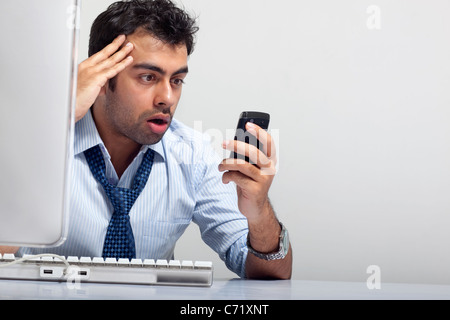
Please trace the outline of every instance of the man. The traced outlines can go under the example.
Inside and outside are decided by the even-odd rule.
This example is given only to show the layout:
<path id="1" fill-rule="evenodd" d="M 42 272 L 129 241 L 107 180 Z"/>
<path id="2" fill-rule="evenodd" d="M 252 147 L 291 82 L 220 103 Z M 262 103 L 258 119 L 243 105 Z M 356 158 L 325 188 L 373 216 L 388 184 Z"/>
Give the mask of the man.
<path id="1" fill-rule="evenodd" d="M 191 130 L 173 118 L 181 95 L 184 80 L 188 73 L 188 57 L 194 49 L 194 38 L 197 28 L 193 19 L 169 0 L 134 0 L 114 3 L 96 19 L 91 30 L 89 58 L 80 64 L 78 76 L 74 156 L 70 210 L 69 232 L 66 242 L 58 248 L 44 249 L 21 248 L 18 254 L 51 252 L 67 256 L 105 256 L 135 258 L 172 259 L 176 242 L 191 221 L 198 224 L 204 241 L 224 260 L 228 268 L 242 277 L 287 279 L 291 276 L 292 254 L 285 229 L 276 218 L 268 198 L 268 191 L 273 180 L 276 157 L 271 136 L 255 125 L 247 124 L 248 131 L 258 137 L 266 148 L 262 152 L 252 149 L 242 142 L 224 142 L 224 149 L 248 155 L 255 165 L 236 159 L 217 160 L 214 150 Z M 12 247 L 1 251 L 18 251 Z"/>

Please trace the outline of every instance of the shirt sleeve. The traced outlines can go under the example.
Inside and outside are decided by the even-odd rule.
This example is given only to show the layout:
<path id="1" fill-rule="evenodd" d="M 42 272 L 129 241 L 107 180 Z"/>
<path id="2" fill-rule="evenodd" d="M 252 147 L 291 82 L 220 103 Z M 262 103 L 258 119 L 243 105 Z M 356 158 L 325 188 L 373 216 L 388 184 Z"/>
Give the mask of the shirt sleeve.
<path id="1" fill-rule="evenodd" d="M 195 174 L 196 179 L 195 186 L 196 203 L 194 213 L 193 220 L 199 227 L 203 241 L 216 252 L 225 263 L 228 268 L 239 276 L 245 278 L 245 265 L 247 254 L 247 247 L 246 243 L 248 231 L 248 225 L 246 217 L 240 213 L 237 203 L 237 198 L 236 187 L 234 183 L 225 185 L 222 181 L 222 173 L 217 169 L 221 159 L 209 144 L 204 146 L 202 159 L 196 167 Z"/>

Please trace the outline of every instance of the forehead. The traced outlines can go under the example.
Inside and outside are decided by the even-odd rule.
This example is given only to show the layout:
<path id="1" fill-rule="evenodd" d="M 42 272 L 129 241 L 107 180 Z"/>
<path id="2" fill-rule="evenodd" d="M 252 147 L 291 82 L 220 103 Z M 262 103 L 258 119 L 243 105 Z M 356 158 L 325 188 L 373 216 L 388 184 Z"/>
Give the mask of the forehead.
<path id="1" fill-rule="evenodd" d="M 144 30 L 139 29 L 134 33 L 128 36 L 127 37 L 127 41 L 133 43 L 134 48 L 130 55 L 133 57 L 133 65 L 144 63 L 150 63 L 158 65 L 168 70 L 177 70 L 181 67 L 186 66 L 188 58 L 186 46 L 184 44 L 180 45 L 174 45 L 168 44 L 156 38 Z"/>

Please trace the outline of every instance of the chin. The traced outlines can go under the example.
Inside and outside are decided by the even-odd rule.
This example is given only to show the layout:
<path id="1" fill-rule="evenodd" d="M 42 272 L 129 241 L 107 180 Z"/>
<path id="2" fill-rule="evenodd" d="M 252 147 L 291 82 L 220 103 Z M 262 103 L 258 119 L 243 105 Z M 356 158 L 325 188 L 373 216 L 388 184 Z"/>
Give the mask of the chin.
<path id="1" fill-rule="evenodd" d="M 151 133 L 153 134 L 149 135 L 137 137 L 134 139 L 133 140 L 137 143 L 141 145 L 152 145 L 156 144 L 161 141 L 165 133 L 161 134 L 159 134 Z"/>

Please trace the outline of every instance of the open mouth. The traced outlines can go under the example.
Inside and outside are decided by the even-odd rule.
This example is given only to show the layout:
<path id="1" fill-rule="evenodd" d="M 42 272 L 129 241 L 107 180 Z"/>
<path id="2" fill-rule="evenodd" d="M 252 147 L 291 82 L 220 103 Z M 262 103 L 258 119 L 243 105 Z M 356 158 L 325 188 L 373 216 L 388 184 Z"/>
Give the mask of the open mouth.
<path id="1" fill-rule="evenodd" d="M 153 119 L 148 121 L 149 122 L 150 122 L 154 123 L 158 125 L 162 125 L 167 123 L 168 122 L 162 119 Z"/>
<path id="2" fill-rule="evenodd" d="M 147 120 L 147 123 L 151 131 L 156 134 L 163 134 L 167 130 L 169 123 L 169 118 L 165 117 L 155 117 L 155 118 Z"/>

